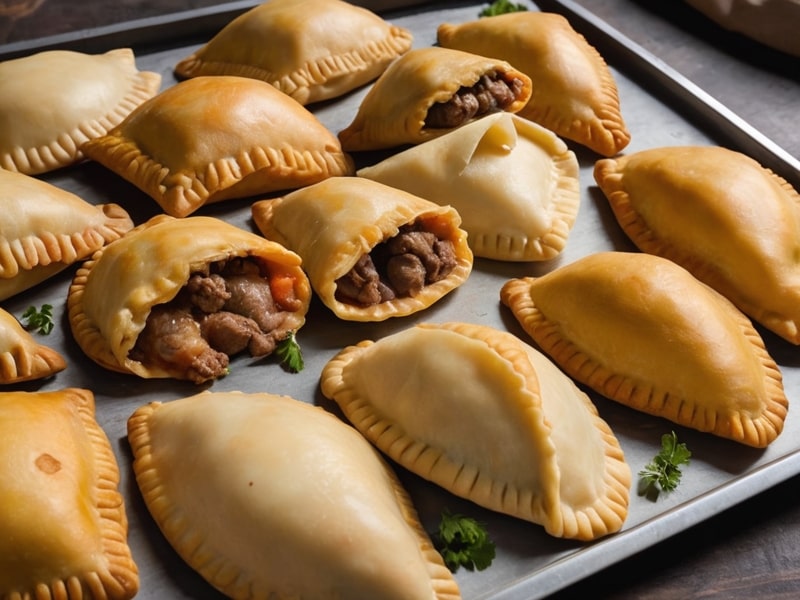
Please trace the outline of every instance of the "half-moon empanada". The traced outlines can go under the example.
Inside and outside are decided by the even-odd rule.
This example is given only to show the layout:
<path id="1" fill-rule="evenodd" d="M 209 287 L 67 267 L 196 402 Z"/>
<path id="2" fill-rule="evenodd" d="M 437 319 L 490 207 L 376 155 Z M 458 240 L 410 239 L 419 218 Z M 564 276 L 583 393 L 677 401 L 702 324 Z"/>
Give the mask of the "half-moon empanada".
<path id="1" fill-rule="evenodd" d="M 204 393 L 165 403 L 154 402 L 138 408 L 128 421 L 128 437 L 133 451 L 136 479 L 151 514 L 174 549 L 212 585 L 233 599 L 268 598 L 330 598 L 398 600 L 409 598 L 456 600 L 460 597 L 458 586 L 430 541 L 403 486 L 376 450 L 354 429 L 323 409 L 289 397 L 262 393 Z"/>
<path id="2" fill-rule="evenodd" d="M 468 233 L 468 242 L 475 255 L 486 258 L 510 261 L 548 260 L 558 255 L 564 248 L 578 212 L 580 200 L 578 162 L 573 152 L 551 131 L 510 113 L 500 112 L 472 122 L 433 140 L 412 147 L 374 165 L 360 169 L 356 174 L 406 191 L 443 205 L 452 205 L 462 218 L 462 226 Z"/>
<path id="3" fill-rule="evenodd" d="M 782 431 L 788 405 L 780 372 L 748 318 L 729 301 L 670 260 L 642 253 L 602 252 L 585 257 L 538 278 L 520 278 L 507 281 L 501 289 L 501 301 L 510 308 L 522 327 L 567 374 L 607 397 L 635 409 L 754 447 L 767 447 Z"/>
<path id="4" fill-rule="evenodd" d="M 206 44 L 176 65 L 175 74 L 184 78 L 205 75 L 235 75 L 259 79 L 271 84 L 304 105 L 340 96 L 377 78 L 391 61 L 411 48 L 412 35 L 407 29 L 392 25 L 367 9 L 339 0 L 270 0 L 242 14 L 227 25 Z"/>
<path id="5" fill-rule="evenodd" d="M 120 473 L 108 438 L 95 419 L 94 396 L 88 389 L 67 388 L 48 392 L 0 392 L 0 596 L 10 599 L 45 598 L 56 600 L 95 598 L 110 600 L 127 600 L 135 596 L 139 588 L 138 570 L 127 542 L 128 524 L 123 497 L 119 490 Z"/>
<path id="6" fill-rule="evenodd" d="M 55 350 L 37 341 L 20 323 L 12 314 L 0 307 L 0 384 L 8 384 L 45 378 L 66 369 L 66 363 L 62 355 Z"/>
<path id="7" fill-rule="evenodd" d="M 0 168 L 28 174 L 44 173 L 82 160 L 81 145 L 88 140 L 102 135 L 118 124 L 135 108 L 158 92 L 161 84 L 161 74 L 136 70 L 133 51 L 122 47 L 97 56 L 64 50 L 45 51 L 25 57 L 0 62 Z"/>
<path id="8" fill-rule="evenodd" d="M 199 216 L 178 219 L 161 214 L 144 223 L 113 244 L 94 254 L 77 272 L 70 287 L 67 302 L 69 321 L 76 341 L 91 359 L 108 369 L 149 378 L 175 378 L 201 383 L 226 375 L 230 356 L 246 351 L 257 358 L 269 355 L 280 341 L 303 326 L 312 291 L 297 255 L 276 243 L 215 218 Z"/>
<path id="9" fill-rule="evenodd" d="M 60 272 L 69 266 L 89 256 L 95 251 L 132 229 L 134 224 L 127 212 L 117 204 L 92 205 L 74 194 L 31 176 L 0 169 L 0 205 L 2 209 L 0 220 L 0 301 L 26 290 Z"/>
<path id="10" fill-rule="evenodd" d="M 375 82 L 363 99 L 354 120 L 338 134 L 344 151 L 355 151 L 391 148 L 407 144 L 417 144 L 439 136 L 474 119 L 496 111 L 518 112 L 532 95 L 530 78 L 505 61 L 441 47 L 414 48 L 396 59 Z"/>
<path id="11" fill-rule="evenodd" d="M 237 76 L 207 76 L 183 81 L 144 103 L 106 135 L 87 142 L 82 148 L 85 154 L 134 184 L 154 199 L 168 215 L 183 218 L 209 203 L 309 185 L 330 176 L 354 174 L 353 162 L 342 150 L 336 137 L 323 126 L 316 117 L 296 101 L 265 82 Z"/>
<path id="12" fill-rule="evenodd" d="M 800 194 L 785 180 L 746 155 L 720 147 L 685 146 L 648 149 L 614 159 L 602 159 L 595 164 L 594 177 L 607 198 L 622 229 L 641 250 L 668 258 L 682 265 L 699 279 L 718 290 L 752 318 L 793 344 L 800 344 Z"/>
<path id="13" fill-rule="evenodd" d="M 323 395 L 336 401 L 357 429 L 387 455 L 412 472 L 482 506 L 539 524 L 552 536 L 590 540 L 619 530 L 627 516 L 631 475 L 617 439 L 584 392 L 541 353 L 509 333 L 485 326 L 465 323 L 420 324 L 374 342 L 367 340 L 345 349 L 325 365 L 320 376 Z"/>
<path id="14" fill-rule="evenodd" d="M 391 317 L 405 316 L 427 308 L 466 281 L 472 269 L 473 255 L 467 243 L 467 233 L 460 228 L 460 217 L 453 207 L 441 206 L 416 196 L 371 180 L 355 177 L 336 177 L 296 191 L 277 199 L 258 201 L 251 206 L 254 222 L 263 234 L 300 255 L 313 288 L 324 304 L 341 319 L 356 321 L 381 321 Z"/>
<path id="15" fill-rule="evenodd" d="M 604 156 L 613 156 L 627 146 L 631 137 L 621 113 L 616 82 L 602 56 L 573 28 L 565 17 L 556 13 L 525 11 L 487 17 L 460 24 L 441 24 L 437 32 L 438 43 L 442 46 L 506 60 L 528 76 L 532 82 L 532 94 L 527 104 L 517 114 L 542 125 L 562 137 L 579 143 Z"/>

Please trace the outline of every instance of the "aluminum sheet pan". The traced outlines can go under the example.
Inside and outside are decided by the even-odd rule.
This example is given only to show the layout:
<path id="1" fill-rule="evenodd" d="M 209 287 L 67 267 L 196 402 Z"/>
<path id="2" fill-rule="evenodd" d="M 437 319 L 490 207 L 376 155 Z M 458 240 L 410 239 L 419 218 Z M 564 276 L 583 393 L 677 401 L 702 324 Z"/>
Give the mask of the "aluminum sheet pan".
<path id="1" fill-rule="evenodd" d="M 600 412 L 618 436 L 634 475 L 659 449 L 661 435 L 674 428 L 693 453 L 678 489 L 654 502 L 639 496 L 633 481 L 628 519 L 619 533 L 589 544 L 552 538 L 538 525 L 490 512 L 451 495 L 401 469 L 397 471 L 411 493 L 424 524 L 432 532 L 444 507 L 472 516 L 485 523 L 498 548 L 493 566 L 483 572 L 458 571 L 456 575 L 465 599 L 535 599 L 554 592 L 685 529 L 800 472 L 800 414 L 791 407 L 783 434 L 767 449 L 756 450 L 644 415 L 590 393 Z M 231 374 L 207 387 L 212 390 L 269 391 L 336 410 L 319 392 L 318 379 L 321 367 L 343 347 L 367 339 L 377 339 L 421 322 L 470 321 L 510 331 L 527 340 L 511 315 L 499 302 L 499 288 L 508 278 L 546 273 L 596 251 L 635 249 L 620 230 L 605 199 L 592 180 L 592 169 L 597 156 L 572 143 L 580 164 L 581 209 L 565 251 L 556 259 L 542 263 L 507 263 L 476 259 L 470 279 L 460 288 L 421 314 L 376 324 L 340 322 L 315 299 L 299 336 L 307 366 L 300 374 L 288 374 L 273 360 L 233 359 Z M 57 320 L 55 330 L 42 341 L 62 352 L 68 361 L 68 369 L 49 380 L 17 387 L 44 390 L 75 386 L 87 388 L 95 393 L 98 421 L 110 438 L 120 466 L 130 526 L 129 541 L 142 578 L 138 599 L 223 598 L 179 558 L 158 530 L 143 503 L 131 471 L 131 455 L 126 436 L 126 421 L 136 408 L 152 400 L 167 401 L 196 393 L 200 388 L 189 383 L 166 380 L 144 380 L 103 370 L 85 357 L 72 338 L 65 312 L 65 298 L 74 267 L 32 290 L 2 303 L 4 308 L 19 317 L 28 306 L 52 303 Z M 623 113 L 633 138 L 625 152 L 678 144 L 723 144 L 753 155 L 791 181 L 797 181 L 798 171 L 793 159 L 689 85 L 605 24 L 566 2 L 547 3 L 553 10 L 564 11 L 606 56 L 618 85 Z M 88 162 L 41 177 L 94 203 L 115 201 L 125 206 L 137 224 L 160 211 L 154 201 L 96 163 Z M 433 44 L 439 23 L 477 19 L 481 3 L 445 3 L 386 13 L 387 19 L 414 31 L 416 48 Z M 781 368 L 790 404 L 800 395 L 800 355 L 797 348 L 760 328 L 768 349 Z M 156 50 L 138 52 L 138 67 L 163 73 L 165 87 L 176 83 L 171 71 L 175 63 L 200 45 L 169 45 L 162 41 Z M 312 109 L 321 121 L 335 133 L 349 124 L 367 88 Z M 249 230 L 255 230 L 250 217 L 251 198 L 212 205 L 196 213 L 216 216 Z M 360 165 L 378 160 L 375 155 L 356 156 Z"/>

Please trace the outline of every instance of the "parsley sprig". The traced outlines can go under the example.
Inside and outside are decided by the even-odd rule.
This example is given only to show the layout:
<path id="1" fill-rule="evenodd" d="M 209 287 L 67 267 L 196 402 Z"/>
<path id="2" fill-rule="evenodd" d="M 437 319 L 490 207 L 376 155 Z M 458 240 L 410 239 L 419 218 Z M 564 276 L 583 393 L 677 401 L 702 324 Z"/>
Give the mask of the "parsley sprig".
<path id="1" fill-rule="evenodd" d="M 278 344 L 275 351 L 278 357 L 286 368 L 293 373 L 297 373 L 304 369 L 304 363 L 301 349 L 299 344 L 296 339 L 296 331 L 290 331 Z"/>
<path id="2" fill-rule="evenodd" d="M 34 331 L 44 335 L 47 335 L 52 332 L 54 326 L 53 313 L 53 307 L 49 304 L 43 304 L 38 311 L 35 306 L 28 307 L 22 315 L 23 324 L 26 329 Z"/>
<path id="3" fill-rule="evenodd" d="M 638 473 L 641 479 L 640 494 L 654 499 L 658 496 L 660 491 L 670 492 L 677 488 L 682 475 L 680 465 L 689 465 L 691 453 L 684 443 L 678 443 L 676 432 L 672 431 L 668 434 L 664 434 L 661 439 L 661 451 Z"/>
<path id="4" fill-rule="evenodd" d="M 507 13 L 526 11 L 527 9 L 523 4 L 512 2 L 509 0 L 494 0 L 490 5 L 482 10 L 479 14 L 480 17 L 485 17 L 494 16 Z"/>
<path id="5" fill-rule="evenodd" d="M 462 566 L 471 571 L 476 570 L 483 570 L 489 567 L 495 557 L 495 545 L 490 539 L 484 526 L 472 518 L 457 514 L 452 514 L 446 508 L 442 513 L 438 530 L 432 537 L 435 546 L 442 556 L 449 569 L 454 572 Z"/>

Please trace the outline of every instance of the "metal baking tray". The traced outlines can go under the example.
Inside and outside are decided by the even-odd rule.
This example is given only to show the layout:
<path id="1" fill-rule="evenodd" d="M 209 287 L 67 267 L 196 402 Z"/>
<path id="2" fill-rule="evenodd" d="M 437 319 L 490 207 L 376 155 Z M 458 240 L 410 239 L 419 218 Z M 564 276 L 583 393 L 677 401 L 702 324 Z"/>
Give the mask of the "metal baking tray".
<path id="1" fill-rule="evenodd" d="M 634 475 L 659 451 L 661 435 L 674 429 L 693 454 L 678 489 L 653 501 L 638 495 L 634 476 L 628 518 L 621 532 L 589 544 L 549 537 L 540 526 L 482 509 L 398 468 L 399 475 L 410 491 L 424 525 L 432 532 L 444 507 L 472 516 L 485 524 L 498 549 L 494 564 L 484 572 L 457 571 L 456 576 L 465 599 L 533 599 L 547 596 L 698 523 L 800 472 L 800 416 L 792 405 L 782 434 L 769 448 L 759 451 L 641 414 L 589 392 L 592 399 L 618 437 Z M 322 366 L 343 347 L 367 339 L 377 339 L 421 322 L 468 321 L 505 329 L 527 339 L 499 298 L 499 288 L 508 278 L 543 274 L 591 253 L 608 250 L 635 251 L 619 228 L 606 201 L 592 179 L 592 168 L 598 156 L 572 143 L 580 164 L 581 209 L 565 250 L 557 259 L 541 263 L 508 263 L 476 259 L 472 275 L 463 286 L 421 314 L 374 324 L 338 321 L 316 298 L 298 335 L 307 365 L 299 375 L 286 372 L 272 359 L 234 358 L 230 375 L 202 389 L 264 391 L 287 395 L 337 411 L 319 392 L 318 378 Z M 190 383 L 167 380 L 145 380 L 104 370 L 85 357 L 72 338 L 65 312 L 66 294 L 75 266 L 31 290 L 2 304 L 18 318 L 28 306 L 52 303 L 57 320 L 54 332 L 40 340 L 65 354 L 69 367 L 47 381 L 21 385 L 18 389 L 45 390 L 76 386 L 94 391 L 98 421 L 108 435 L 119 462 L 130 527 L 129 542 L 141 573 L 139 599 L 211 599 L 223 597 L 182 561 L 158 530 L 144 505 L 132 473 L 125 423 L 136 408 L 152 400 L 167 401 L 197 393 L 201 388 Z M 562 12 L 606 58 L 618 83 L 623 114 L 633 138 L 625 153 L 653 147 L 683 144 L 725 145 L 750 155 L 799 186 L 800 168 L 796 160 L 654 57 L 573 2 L 544 0 L 529 9 Z M 97 31 L 63 41 L 64 48 L 76 43 L 85 51 L 103 51 L 124 42 L 136 48 L 138 68 L 163 73 L 163 88 L 175 83 L 172 67 L 253 2 L 235 2 L 207 11 L 166 16 L 162 22 L 135 23 L 111 36 Z M 97 163 L 88 162 L 41 176 L 44 180 L 69 190 L 91 202 L 117 202 L 124 206 L 137 224 L 160 211 L 153 200 Z M 466 2 L 420 5 L 396 1 L 365 3 L 391 21 L 412 30 L 417 48 L 434 44 L 439 23 L 473 20 L 485 4 Z M 791 404 L 800 396 L 800 354 L 795 347 L 759 327 L 768 348 L 783 372 L 786 391 Z M 310 108 L 335 133 L 348 125 L 366 91 L 366 87 L 334 101 Z M 214 204 L 198 211 L 255 231 L 250 215 L 251 198 Z M 28 53 L 53 45 L 48 41 L 27 45 Z M 0 58 L 20 52 L 19 48 L 1 49 Z M 186 32 L 194 22 L 194 41 L 187 43 Z M 355 157 L 362 165 L 375 158 L 367 154 Z"/>

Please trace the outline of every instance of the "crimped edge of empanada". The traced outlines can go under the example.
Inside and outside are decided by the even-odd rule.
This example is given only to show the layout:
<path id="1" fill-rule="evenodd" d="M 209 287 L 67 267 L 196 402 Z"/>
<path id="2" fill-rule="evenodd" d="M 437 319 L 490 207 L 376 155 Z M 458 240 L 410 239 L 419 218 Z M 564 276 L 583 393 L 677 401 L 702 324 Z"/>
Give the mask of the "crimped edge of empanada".
<path id="1" fill-rule="evenodd" d="M 7 384 L 42 379 L 66 369 L 66 361 L 60 353 L 49 347 L 39 343 L 35 339 L 17 320 L 13 315 L 0 307 L 0 384 Z"/>

